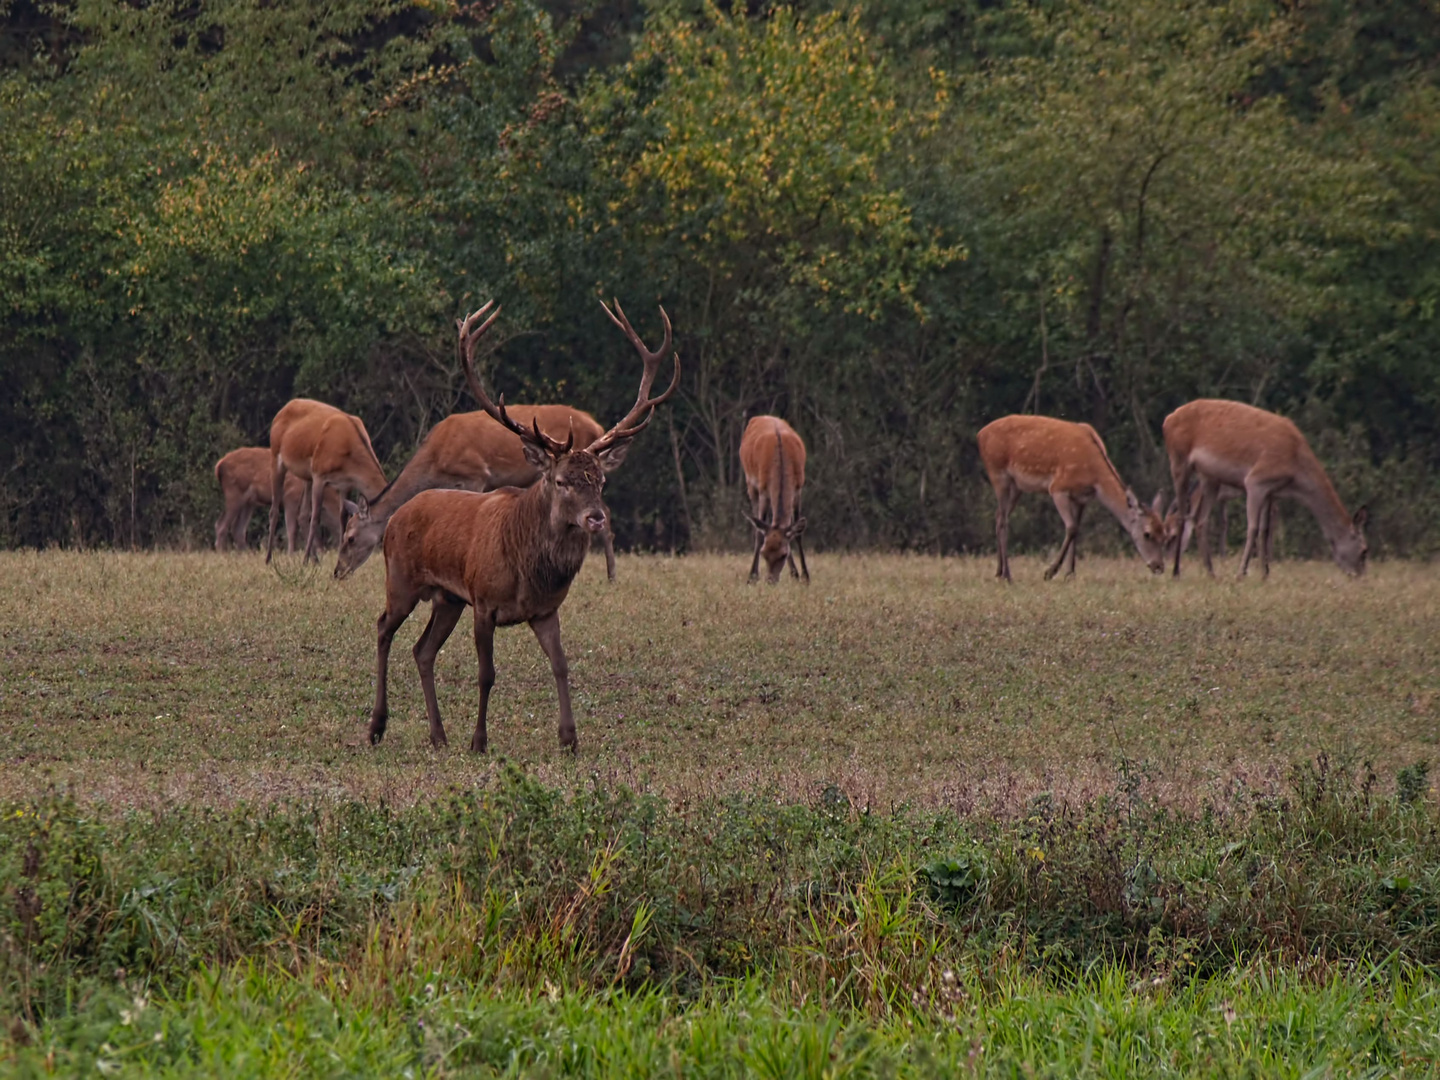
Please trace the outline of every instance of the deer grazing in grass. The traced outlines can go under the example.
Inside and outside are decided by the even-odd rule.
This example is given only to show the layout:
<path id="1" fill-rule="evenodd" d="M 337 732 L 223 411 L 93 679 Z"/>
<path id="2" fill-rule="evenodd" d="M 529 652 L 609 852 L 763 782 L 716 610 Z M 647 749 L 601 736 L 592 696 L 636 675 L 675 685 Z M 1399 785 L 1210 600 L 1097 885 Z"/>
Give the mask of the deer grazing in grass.
<path id="1" fill-rule="evenodd" d="M 239 551 L 247 548 L 247 531 L 254 512 L 262 507 L 268 510 L 272 503 L 273 476 L 270 450 L 263 447 L 244 447 L 229 452 L 216 463 L 215 472 L 226 505 L 215 525 L 215 549 L 222 552 L 228 543 Z M 283 502 L 288 550 L 293 553 L 298 529 L 308 528 L 310 509 L 303 480 L 293 474 L 286 477 Z M 346 509 L 337 490 L 329 489 L 322 509 L 324 525 L 336 539 L 341 535 L 342 523 Z"/>
<path id="2" fill-rule="evenodd" d="M 1359 575 L 1365 572 L 1368 549 L 1363 529 L 1368 516 L 1364 506 L 1349 516 L 1320 462 L 1297 427 L 1287 419 L 1241 402 L 1205 399 L 1188 403 L 1171 413 L 1164 422 L 1163 431 L 1181 517 L 1186 517 L 1192 479 L 1200 479 L 1200 503 L 1196 513 L 1201 553 L 1207 570 L 1213 574 L 1208 541 L 1210 505 L 1223 484 L 1242 489 L 1246 494 L 1247 534 L 1238 575 L 1244 577 L 1257 550 L 1261 557 L 1263 577 L 1269 573 L 1268 521 L 1276 496 L 1293 497 L 1311 510 L 1330 544 L 1334 561 L 1348 574 Z M 1182 551 L 1178 546 L 1174 554 L 1173 573 L 1179 575 Z"/>
<path id="3" fill-rule="evenodd" d="M 801 539 L 807 522 L 800 514 L 800 500 L 803 487 L 806 453 L 803 441 L 790 425 L 777 416 L 761 415 L 749 420 L 739 450 L 751 512 L 745 516 L 755 528 L 755 542 L 749 581 L 753 584 L 758 578 L 759 562 L 763 555 L 767 565 L 767 580 L 771 585 L 778 583 L 782 568 L 788 563 L 791 576 L 810 582 Z M 792 546 L 800 561 L 800 572 L 796 568 Z"/>
<path id="4" fill-rule="evenodd" d="M 606 473 L 621 465 L 631 442 L 679 386 L 680 361 L 675 355 L 673 380 L 666 392 L 651 398 L 652 384 L 672 340 L 670 322 L 661 308 L 665 339 L 658 350 L 647 349 L 617 303 L 605 311 L 641 355 L 644 368 L 635 405 L 619 423 L 580 449 L 572 431 L 563 442 L 546 435 L 535 421 L 525 428 L 488 397 L 473 369 L 473 348 L 499 315 L 499 308 L 481 323 L 493 301 L 458 323 L 457 350 L 473 395 L 486 413 L 520 439 L 526 459 L 542 476 L 526 489 L 508 487 L 485 493 L 435 489 L 418 494 L 394 512 L 385 531 L 386 605 L 377 622 L 377 692 L 368 730 L 370 743 L 379 744 L 387 727 L 387 663 L 393 635 L 421 600 L 432 601 L 431 618 L 413 649 L 424 693 L 432 746 L 447 744 L 434 687 L 434 660 L 468 604 L 473 608 L 475 642 L 479 665 L 479 714 L 469 749 L 482 754 L 487 749 L 487 706 L 495 678 L 493 643 L 495 628 L 527 621 L 550 662 L 560 707 L 559 742 L 573 752 L 577 742 L 569 692 L 568 666 L 561 642 L 558 612 L 589 548 L 591 538 L 605 527 L 608 515 L 601 497 Z"/>
<path id="5" fill-rule="evenodd" d="M 337 579 L 346 577 L 363 564 L 380 542 L 389 519 L 399 507 L 422 491 L 439 488 L 484 492 L 503 487 L 528 487 L 543 474 L 526 459 L 522 440 L 482 410 L 449 415 L 435 426 L 395 480 L 371 503 L 362 499 L 346 526 L 334 572 Z M 599 438 L 604 429 L 589 413 L 563 405 L 507 406 L 507 414 L 524 427 L 538 424 L 541 431 L 554 440 L 562 440 L 573 430 L 576 442 L 584 447 Z M 613 537 L 608 523 L 601 533 L 609 581 L 615 579 Z"/>
<path id="6" fill-rule="evenodd" d="M 374 499 L 387 484 L 362 420 L 327 404 L 309 399 L 293 399 L 280 409 L 271 424 L 270 452 L 272 457 L 273 489 L 283 491 L 286 475 L 296 475 L 306 482 L 311 505 L 311 516 L 305 548 L 305 559 L 318 559 L 317 544 L 320 509 L 328 488 L 343 493 L 357 488 L 366 499 Z M 271 561 L 278 515 L 272 502 L 266 560 Z"/>
<path id="7" fill-rule="evenodd" d="M 1165 524 L 1159 513 L 1160 496 L 1152 506 L 1144 506 L 1121 480 L 1097 432 L 1090 425 L 1031 415 L 1010 415 L 986 425 L 977 435 L 981 457 L 997 498 L 998 577 L 1011 581 L 1008 553 L 1008 520 L 1021 493 L 1048 491 L 1066 526 L 1065 540 L 1054 563 L 1044 572 L 1045 580 L 1051 579 L 1068 557 L 1067 577 L 1075 572 L 1076 546 L 1084 508 L 1094 497 L 1126 528 L 1144 562 L 1156 573 L 1163 571 Z"/>

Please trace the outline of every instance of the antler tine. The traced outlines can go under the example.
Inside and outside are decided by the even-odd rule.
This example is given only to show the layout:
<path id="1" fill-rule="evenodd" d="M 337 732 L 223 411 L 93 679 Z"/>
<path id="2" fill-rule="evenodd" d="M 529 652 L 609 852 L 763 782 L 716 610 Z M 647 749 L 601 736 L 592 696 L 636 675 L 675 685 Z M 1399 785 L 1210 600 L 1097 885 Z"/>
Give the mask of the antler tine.
<path id="1" fill-rule="evenodd" d="M 674 354 L 674 374 L 667 390 L 657 398 L 649 396 L 661 360 L 671 349 L 673 335 L 671 322 L 662 305 L 659 310 L 664 328 L 663 342 L 658 350 L 649 350 L 632 327 L 619 302 L 615 298 L 613 311 L 602 299 L 601 304 L 609 318 L 625 335 L 641 356 L 644 367 L 640 387 L 635 404 L 623 419 L 588 447 L 593 452 L 599 452 L 618 440 L 631 438 L 644 428 L 653 416 L 655 408 L 669 400 L 679 387 L 681 369 L 678 353 Z"/>
<path id="2" fill-rule="evenodd" d="M 474 370 L 473 353 L 475 346 L 497 319 L 502 309 L 498 308 L 476 329 L 472 329 L 474 323 L 486 313 L 495 302 L 492 300 L 462 320 L 457 320 L 457 349 L 471 392 L 483 410 L 500 424 L 523 438 L 528 436 L 527 430 L 509 417 L 504 406 L 504 398 L 502 394 L 498 406 L 487 395 Z"/>

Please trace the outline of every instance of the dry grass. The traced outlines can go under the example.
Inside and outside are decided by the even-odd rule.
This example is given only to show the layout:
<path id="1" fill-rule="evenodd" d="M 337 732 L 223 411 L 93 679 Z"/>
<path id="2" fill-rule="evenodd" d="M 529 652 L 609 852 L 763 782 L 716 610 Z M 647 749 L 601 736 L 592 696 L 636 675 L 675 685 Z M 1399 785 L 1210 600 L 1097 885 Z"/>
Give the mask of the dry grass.
<path id="1" fill-rule="evenodd" d="M 590 561 L 562 611 L 581 744 L 576 761 L 557 751 L 554 684 L 528 629 L 498 634 L 489 762 L 464 752 L 476 705 L 475 659 L 465 620 L 440 657 L 438 684 L 453 748 L 431 751 L 410 646 L 425 624 L 423 606 L 400 633 L 392 658 L 391 729 L 376 751 L 362 741 L 373 688 L 374 620 L 382 605 L 383 567 L 376 558 L 345 583 L 287 560 L 268 570 L 256 555 L 32 553 L 0 555 L 0 728 L 4 749 L 0 796 L 21 796 L 52 782 L 113 806 L 335 796 L 408 802 L 482 781 L 503 755 L 555 783 L 599 776 L 661 793 L 673 801 L 762 788 L 802 800 L 832 782 L 860 802 L 1012 807 L 1041 788 L 1070 799 L 1113 788 L 1122 758 L 1149 776 L 1148 790 L 1181 806 L 1224 797 L 1234 778 L 1261 789 L 1295 761 L 1325 750 L 1335 758 L 1372 761 L 1383 778 L 1419 758 L 1436 759 L 1440 728 L 1440 575 L 1429 565 L 1382 562 L 1362 581 L 1349 581 L 1331 564 L 1281 563 L 1269 582 L 1220 580 L 1151 578 L 1134 560 L 1086 559 L 1073 582 L 1041 583 L 1038 560 L 1016 560 L 1013 588 L 994 582 L 992 559 L 825 555 L 812 560 L 813 586 L 746 587 L 743 556 L 622 557 L 617 585 L 607 586 L 601 562 Z"/>

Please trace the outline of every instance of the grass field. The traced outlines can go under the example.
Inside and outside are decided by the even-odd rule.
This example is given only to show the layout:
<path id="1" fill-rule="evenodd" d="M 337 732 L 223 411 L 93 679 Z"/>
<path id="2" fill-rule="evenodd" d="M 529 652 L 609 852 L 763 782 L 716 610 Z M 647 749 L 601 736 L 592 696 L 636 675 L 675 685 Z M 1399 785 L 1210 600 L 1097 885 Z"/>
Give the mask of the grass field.
<path id="1" fill-rule="evenodd" d="M 674 800 L 766 788 L 800 800 L 831 782 L 860 804 L 1012 805 L 1041 790 L 1081 800 L 1113 785 L 1117 761 L 1135 762 L 1163 798 L 1188 806 L 1223 796 L 1232 781 L 1261 786 L 1317 752 L 1372 763 L 1383 776 L 1436 753 L 1440 730 L 1440 573 L 1428 566 L 1385 562 L 1357 582 L 1324 563 L 1281 563 L 1269 581 L 1152 578 L 1134 560 L 1086 560 L 1073 582 L 1041 583 L 1039 561 L 1018 561 L 1015 586 L 995 583 L 989 559 L 819 556 L 812 587 L 745 587 L 743 557 L 623 558 L 613 587 L 592 559 L 561 612 L 581 742 L 575 762 L 558 753 L 554 683 L 528 628 L 498 634 L 491 752 L 558 782 L 595 773 Z M 495 766 L 464 752 L 477 702 L 474 649 L 464 620 L 439 659 L 437 685 L 453 748 L 432 752 L 410 646 L 425 624 L 427 605 L 409 619 L 392 654 L 392 724 L 383 747 L 372 751 L 362 740 L 373 692 L 374 620 L 383 604 L 383 565 L 375 558 L 346 583 L 288 561 L 269 570 L 254 556 L 45 553 L 0 555 L 2 795 L 18 796 L 50 781 L 115 806 L 307 796 L 413 800 L 474 782 Z"/>
<path id="2" fill-rule="evenodd" d="M 1279 563 L 1269 581 L 1153 578 L 1134 560 L 1084 559 L 1075 581 L 1042 583 L 1040 560 L 1015 560 L 1016 585 L 996 583 L 991 559 L 831 555 L 812 559 L 812 586 L 746 587 L 744 557 L 622 557 L 614 586 L 592 559 L 561 610 L 581 746 L 575 759 L 557 749 L 554 682 L 527 628 L 498 634 L 488 760 L 464 751 L 476 708 L 475 657 L 464 620 L 437 665 L 451 749 L 432 751 L 410 648 L 427 616 L 417 610 L 392 652 L 391 727 L 381 748 L 365 745 L 384 568 L 374 559 L 346 583 L 287 559 L 267 570 L 257 556 L 32 552 L 0 555 L 0 904 L 1 1062 L 21 1073 L 172 1075 L 297 1075 L 950 1075 L 956 1070 L 1067 1075 L 1404 1072 L 1431 1076 L 1440 1047 L 1440 840 L 1428 769 L 1440 737 L 1440 574 L 1425 564 L 1381 563 L 1356 582 L 1326 563 Z"/>

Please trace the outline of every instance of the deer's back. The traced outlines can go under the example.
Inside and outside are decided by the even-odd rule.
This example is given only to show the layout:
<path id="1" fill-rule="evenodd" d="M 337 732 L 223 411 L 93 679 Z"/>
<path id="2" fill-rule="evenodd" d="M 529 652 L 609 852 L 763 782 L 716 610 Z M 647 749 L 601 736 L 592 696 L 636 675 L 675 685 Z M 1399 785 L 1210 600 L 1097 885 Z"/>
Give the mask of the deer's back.
<path id="1" fill-rule="evenodd" d="M 268 504 L 272 497 L 272 466 L 270 450 L 262 447 L 242 447 L 227 453 L 216 464 L 215 472 L 223 491 L 253 502 Z"/>
<path id="2" fill-rule="evenodd" d="M 984 465 L 992 478 L 1007 474 L 1022 484 L 1048 482 L 1062 472 L 1088 484 L 1097 484 L 1108 471 L 1108 462 L 1098 433 L 1088 424 L 1071 422 L 1049 417 L 1026 415 L 1012 415 L 991 422 L 977 433 L 977 442 Z"/>
<path id="3" fill-rule="evenodd" d="M 494 487 L 509 486 L 524 487 L 534 482 L 540 474 L 525 460 L 521 440 L 482 410 L 449 415 L 430 432 L 417 455 L 423 455 L 426 466 L 437 473 L 460 479 L 485 478 Z M 588 413 L 562 405 L 507 405 L 507 413 L 527 427 L 538 418 L 541 430 L 553 438 L 566 439 L 573 423 L 576 447 L 586 447 L 602 434 L 602 428 Z"/>
<path id="4" fill-rule="evenodd" d="M 776 416 L 763 415 L 754 417 L 749 421 L 741 439 L 740 454 L 742 468 L 749 480 L 762 490 L 767 490 L 776 477 L 775 470 L 783 446 L 783 460 L 788 473 L 786 480 L 797 492 L 804 484 L 806 452 L 803 440 L 787 422 Z"/>
<path id="5" fill-rule="evenodd" d="M 1288 419 L 1244 403 L 1217 399 L 1201 399 L 1182 406 L 1167 416 L 1163 426 L 1164 440 L 1172 462 L 1190 462 L 1212 471 L 1219 469 L 1227 476 L 1233 471 L 1251 468 L 1263 460 L 1280 466 L 1297 466 L 1314 458 L 1309 446 L 1297 427 Z"/>

